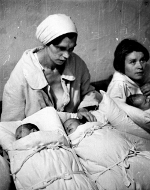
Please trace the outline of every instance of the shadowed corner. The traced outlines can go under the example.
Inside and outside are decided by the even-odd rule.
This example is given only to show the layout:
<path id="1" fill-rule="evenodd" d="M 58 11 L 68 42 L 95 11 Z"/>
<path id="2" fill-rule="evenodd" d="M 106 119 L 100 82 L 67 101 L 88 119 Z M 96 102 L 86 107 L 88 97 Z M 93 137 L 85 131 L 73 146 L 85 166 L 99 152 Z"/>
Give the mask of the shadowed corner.
<path id="1" fill-rule="evenodd" d="M 111 75 L 106 79 L 94 82 L 91 82 L 91 85 L 95 87 L 95 90 L 99 92 L 101 90 L 105 91 L 106 93 L 107 89 L 107 88 L 111 80 L 113 75 Z"/>

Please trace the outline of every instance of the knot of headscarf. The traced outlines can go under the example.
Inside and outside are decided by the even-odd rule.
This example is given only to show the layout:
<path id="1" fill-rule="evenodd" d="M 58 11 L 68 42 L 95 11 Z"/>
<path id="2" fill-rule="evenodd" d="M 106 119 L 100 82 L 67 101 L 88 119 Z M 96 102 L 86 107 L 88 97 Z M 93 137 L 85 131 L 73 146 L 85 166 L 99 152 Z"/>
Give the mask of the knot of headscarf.
<path id="1" fill-rule="evenodd" d="M 70 17 L 64 14 L 56 14 L 48 16 L 45 20 L 41 22 L 37 28 L 36 33 L 36 35 L 37 39 L 45 45 L 53 40 L 58 37 L 64 34 L 71 33 L 77 33 L 77 29 L 74 22 L 72 21 Z"/>

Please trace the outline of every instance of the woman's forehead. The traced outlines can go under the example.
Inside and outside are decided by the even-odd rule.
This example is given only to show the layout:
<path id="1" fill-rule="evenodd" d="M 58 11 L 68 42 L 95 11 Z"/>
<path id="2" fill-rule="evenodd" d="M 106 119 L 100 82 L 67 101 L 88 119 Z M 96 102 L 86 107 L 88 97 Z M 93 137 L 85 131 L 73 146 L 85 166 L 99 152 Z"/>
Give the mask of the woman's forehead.
<path id="1" fill-rule="evenodd" d="M 138 52 L 134 51 L 130 53 L 126 56 L 126 59 L 139 59 L 143 57 L 144 56 L 143 52 Z"/>

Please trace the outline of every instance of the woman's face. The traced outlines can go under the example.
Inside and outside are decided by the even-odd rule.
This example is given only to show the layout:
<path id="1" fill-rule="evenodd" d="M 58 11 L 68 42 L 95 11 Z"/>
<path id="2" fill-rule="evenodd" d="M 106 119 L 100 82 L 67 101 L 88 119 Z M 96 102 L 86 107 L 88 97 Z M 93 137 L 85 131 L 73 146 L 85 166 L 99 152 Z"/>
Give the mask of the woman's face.
<path id="1" fill-rule="evenodd" d="M 75 37 L 71 39 L 70 39 L 67 37 L 65 37 L 61 42 L 60 44 L 56 45 L 51 44 L 48 48 L 48 53 L 50 57 L 51 60 L 57 65 L 63 65 L 63 63 L 67 60 L 74 49 L 76 45 L 76 43 L 77 37 Z"/>
<path id="2" fill-rule="evenodd" d="M 144 56 L 145 55 L 141 52 L 137 52 L 135 51 L 131 53 L 126 56 L 125 61 L 125 75 L 126 75 L 134 81 L 136 82 L 140 82 L 144 75 L 145 65 L 146 67 L 146 62 Z"/>

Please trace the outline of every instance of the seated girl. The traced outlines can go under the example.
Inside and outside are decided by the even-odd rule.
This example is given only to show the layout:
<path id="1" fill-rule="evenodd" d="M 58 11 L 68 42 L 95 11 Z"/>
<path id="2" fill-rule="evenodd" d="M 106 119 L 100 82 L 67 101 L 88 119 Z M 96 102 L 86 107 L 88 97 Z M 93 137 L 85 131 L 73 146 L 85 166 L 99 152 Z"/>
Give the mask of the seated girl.
<path id="1" fill-rule="evenodd" d="M 117 101 L 116 102 L 120 101 L 122 102 L 126 102 L 126 98 L 132 94 L 142 94 L 141 88 L 143 84 L 144 74 L 144 70 L 145 72 L 147 62 L 149 59 L 149 53 L 147 49 L 141 44 L 137 41 L 133 39 L 123 39 L 118 45 L 115 51 L 114 56 L 114 60 L 113 64 L 115 71 L 112 80 L 109 85 L 107 91 L 111 98 L 112 98 Z"/>
<path id="2" fill-rule="evenodd" d="M 145 113 L 142 112 L 142 110 L 138 110 L 137 108 L 127 105 L 126 102 L 127 97 L 134 94 L 144 94 L 148 95 L 148 90 L 150 94 L 150 85 L 144 84 L 143 83 L 145 77 L 144 73 L 145 73 L 147 63 L 149 59 L 149 53 L 147 49 L 140 43 L 137 41 L 133 39 L 125 39 L 120 42 L 116 48 L 114 55 L 114 60 L 113 64 L 115 71 L 112 80 L 109 85 L 107 90 L 107 94 L 112 98 L 121 109 L 125 111 L 130 118 L 138 125 L 146 130 L 149 130 L 150 126 L 150 114 L 144 115 Z"/>

